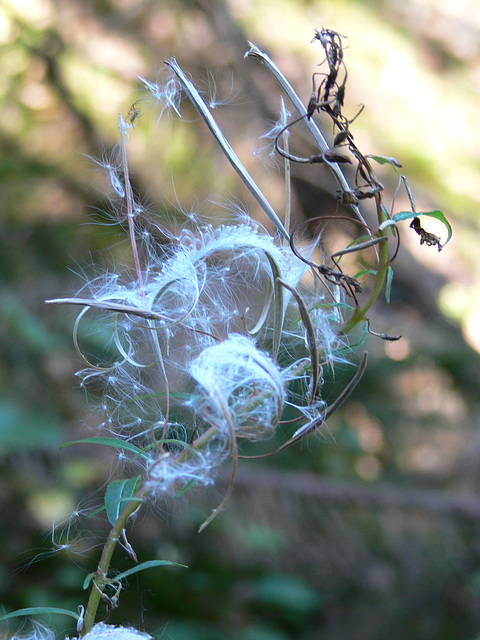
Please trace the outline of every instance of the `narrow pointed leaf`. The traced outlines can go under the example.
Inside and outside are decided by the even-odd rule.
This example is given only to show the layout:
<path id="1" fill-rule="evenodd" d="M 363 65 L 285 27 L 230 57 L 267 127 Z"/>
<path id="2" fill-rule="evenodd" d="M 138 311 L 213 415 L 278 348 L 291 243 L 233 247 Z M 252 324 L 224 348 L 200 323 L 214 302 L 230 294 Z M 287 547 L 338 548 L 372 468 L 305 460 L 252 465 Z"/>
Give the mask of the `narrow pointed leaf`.
<path id="1" fill-rule="evenodd" d="M 64 448 L 73 444 L 81 444 L 85 443 L 98 444 L 109 446 L 117 449 L 121 449 L 132 453 L 136 455 L 142 455 L 142 451 L 137 447 L 131 443 L 117 438 L 101 437 L 93 437 L 75 441 L 71 441 L 63 444 L 60 448 Z"/>
<path id="2" fill-rule="evenodd" d="M 192 487 L 196 485 L 197 482 L 194 478 L 187 483 L 187 485 L 180 490 L 175 494 L 174 498 L 178 498 L 187 493 Z"/>
<path id="3" fill-rule="evenodd" d="M 443 213 L 437 209 L 433 211 L 425 212 L 421 212 L 403 211 L 398 213 L 393 216 L 393 220 L 397 222 L 415 218 L 416 217 L 426 216 L 434 218 L 438 220 L 443 223 L 446 228 L 448 233 L 446 241 L 444 242 L 442 246 L 445 246 L 450 240 L 452 236 L 452 228 L 450 224 Z"/>
<path id="4" fill-rule="evenodd" d="M 182 564 L 171 561 L 165 560 L 150 560 L 142 563 L 120 574 L 115 576 L 115 580 L 120 581 L 127 577 L 131 575 L 147 569 L 162 566 L 177 566 L 187 568 L 187 565 Z"/>
<path id="5" fill-rule="evenodd" d="M 364 269 L 354 274 L 353 278 L 357 280 L 361 277 L 365 275 L 377 275 L 377 271 L 374 269 Z"/>
<path id="6" fill-rule="evenodd" d="M 389 266 L 387 270 L 386 280 L 385 293 L 386 303 L 390 303 L 391 288 L 391 284 L 393 279 L 393 270 L 391 266 Z"/>
<path id="7" fill-rule="evenodd" d="M 86 577 L 83 584 L 83 589 L 86 590 L 89 586 L 93 578 L 94 574 L 95 573 L 89 573 Z"/>
<path id="8" fill-rule="evenodd" d="M 33 615 L 52 614 L 67 615 L 72 617 L 77 620 L 79 619 L 80 615 L 76 612 L 64 609 L 52 607 L 31 607 L 22 609 L 6 614 L 0 616 L 0 620 L 3 620 L 16 617 L 28 616 Z"/>
<path id="9" fill-rule="evenodd" d="M 372 159 L 376 162 L 381 165 L 386 164 L 390 164 L 395 170 L 395 171 L 403 166 L 400 163 L 396 158 L 392 157 L 388 157 L 373 155 L 368 155 L 365 157 Z"/>
<path id="10" fill-rule="evenodd" d="M 105 505 L 108 518 L 113 527 L 117 521 L 119 516 L 129 501 L 133 499 L 137 491 L 141 478 L 138 476 L 134 478 L 115 480 L 108 485 L 105 496 Z"/>

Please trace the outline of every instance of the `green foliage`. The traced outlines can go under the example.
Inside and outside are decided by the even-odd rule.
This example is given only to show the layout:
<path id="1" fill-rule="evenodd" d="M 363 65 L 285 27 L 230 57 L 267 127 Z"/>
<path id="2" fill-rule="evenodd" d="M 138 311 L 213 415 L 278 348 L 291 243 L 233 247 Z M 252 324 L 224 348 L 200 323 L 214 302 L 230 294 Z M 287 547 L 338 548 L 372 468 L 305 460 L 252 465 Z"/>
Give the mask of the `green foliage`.
<path id="1" fill-rule="evenodd" d="M 385 299 L 387 303 L 390 303 L 391 291 L 391 287 L 393 279 L 394 273 L 392 267 L 389 267 L 387 273 L 385 288 Z"/>
<path id="2" fill-rule="evenodd" d="M 188 568 L 187 565 L 182 564 L 167 560 L 150 560 L 137 565 L 134 567 L 115 576 L 115 581 L 120 581 L 132 575 L 147 569 L 167 566 Z"/>
<path id="3" fill-rule="evenodd" d="M 37 616 L 41 615 L 41 616 L 50 614 L 59 615 L 65 615 L 73 618 L 77 620 L 79 619 L 79 614 L 76 612 L 54 607 L 27 607 L 29 608 L 20 609 L 10 613 L 0 615 L 0 620 L 5 620 L 18 617 Z"/>
<path id="4" fill-rule="evenodd" d="M 120 515 L 129 502 L 133 501 L 140 485 L 141 477 L 138 476 L 133 478 L 114 480 L 108 486 L 105 495 L 105 506 L 108 519 L 111 525 L 115 525 Z M 142 500 L 138 498 L 138 503 L 141 504 Z"/>
<path id="5" fill-rule="evenodd" d="M 446 227 L 447 231 L 447 238 L 443 244 L 442 248 L 449 242 L 452 236 L 452 228 L 445 216 L 441 211 L 437 210 L 421 212 L 404 211 L 396 213 L 393 217 L 396 222 L 405 221 L 403 220 L 413 219 L 417 217 L 424 216 L 431 217 L 440 221 Z"/>
<path id="6" fill-rule="evenodd" d="M 381 165 L 388 164 L 393 167 L 396 172 L 397 168 L 401 168 L 402 166 L 396 158 L 392 157 L 387 157 L 369 154 L 365 157 L 373 159 L 376 162 Z"/>
<path id="7" fill-rule="evenodd" d="M 96 444 L 103 445 L 114 448 L 116 450 L 122 450 L 133 454 L 139 457 L 143 455 L 144 452 L 130 442 L 117 438 L 105 437 L 94 437 L 92 438 L 86 438 L 81 440 L 71 441 L 63 444 L 60 448 L 64 448 L 74 444 Z"/>

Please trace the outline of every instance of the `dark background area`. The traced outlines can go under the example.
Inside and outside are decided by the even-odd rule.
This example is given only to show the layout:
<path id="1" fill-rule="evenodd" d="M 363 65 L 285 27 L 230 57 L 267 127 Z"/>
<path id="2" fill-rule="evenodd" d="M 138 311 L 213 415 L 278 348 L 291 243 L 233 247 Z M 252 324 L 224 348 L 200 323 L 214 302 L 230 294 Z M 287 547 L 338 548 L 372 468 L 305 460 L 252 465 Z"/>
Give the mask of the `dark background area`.
<path id="1" fill-rule="evenodd" d="M 109 622 L 135 625 L 165 639 L 300 640 L 474 640 L 480 633 L 480 376 L 479 183 L 480 11 L 476 2 L 418 1 L 160 1 L 15 0 L 0 3 L 0 598 L 5 611 L 34 606 L 76 607 L 85 602 L 84 576 L 95 568 L 107 525 L 92 512 L 114 465 L 108 451 L 84 446 L 59 448 L 64 442 L 92 436 L 101 420 L 79 389 L 74 373 L 82 366 L 71 342 L 75 310 L 44 305 L 45 299 L 73 295 L 96 268 L 129 262 L 123 231 L 109 221 L 105 178 L 93 161 L 117 143 L 117 116 L 142 97 L 137 76 L 155 80 L 164 59 L 173 55 L 218 108 L 214 113 L 230 142 L 278 211 L 283 211 L 283 179 L 260 139 L 278 117 L 281 96 L 273 82 L 255 61 L 244 58 L 248 39 L 267 51 L 307 103 L 311 90 L 311 75 L 323 56 L 311 41 L 315 29 L 330 27 L 346 37 L 345 58 L 349 73 L 345 108 L 354 116 L 362 103 L 366 108 L 354 124 L 355 140 L 363 152 L 398 157 L 415 192 L 418 210 L 442 209 L 454 228 L 454 238 L 442 253 L 421 246 L 405 224 L 389 306 L 380 300 L 371 317 L 374 330 L 404 336 L 395 344 L 369 337 L 369 367 L 351 398 L 319 434 L 275 457 L 242 464 L 229 508 L 199 536 L 196 529 L 224 493 L 229 470 L 210 493 L 197 493 L 139 515 L 130 537 L 140 561 L 165 558 L 187 564 L 189 569 L 153 570 L 132 578 Z M 194 111 L 185 105 L 182 119 L 160 120 L 154 106 L 146 105 L 128 144 L 132 179 L 156 225 L 174 225 L 180 208 L 228 219 L 228 211 L 211 201 L 239 201 L 265 222 Z M 334 183 L 317 167 L 293 167 L 294 225 L 308 217 L 335 214 Z M 352 371 L 340 368 L 324 392 L 334 397 Z M 392 198 L 399 175 L 383 169 L 379 174 Z M 342 231 L 329 223 L 323 232 L 332 245 L 343 240 Z M 58 618 L 45 621 L 62 632 L 74 634 L 69 621 Z M 114 566 L 126 570 L 132 561 L 119 549 Z M 405 194 L 397 193 L 396 209 L 408 207 Z M 7 638 L 18 629 L 14 620 L 4 629 Z M 308 141 L 296 140 L 297 147 L 309 153 Z M 207 94 L 214 79 L 217 93 Z"/>

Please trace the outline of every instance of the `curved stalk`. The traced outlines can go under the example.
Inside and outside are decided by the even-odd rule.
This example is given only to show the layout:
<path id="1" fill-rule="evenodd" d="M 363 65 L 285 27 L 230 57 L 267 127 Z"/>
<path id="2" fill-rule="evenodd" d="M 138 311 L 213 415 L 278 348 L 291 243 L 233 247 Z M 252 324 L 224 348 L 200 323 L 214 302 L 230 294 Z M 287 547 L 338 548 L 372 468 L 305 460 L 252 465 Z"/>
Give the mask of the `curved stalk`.
<path id="1" fill-rule="evenodd" d="M 357 306 L 353 314 L 344 324 L 339 331 L 339 335 L 346 335 L 360 322 L 366 319 L 367 313 L 378 297 L 385 282 L 390 262 L 388 253 L 389 245 L 387 236 L 388 232 L 388 227 L 381 224 L 387 219 L 382 209 L 380 196 L 376 196 L 377 206 L 377 211 L 379 226 L 379 230 L 376 235 L 379 238 L 385 238 L 385 241 L 379 243 L 377 272 L 374 285 L 370 295 L 366 302 L 361 307 Z"/>
<path id="2" fill-rule="evenodd" d="M 146 482 L 138 491 L 132 500 L 127 503 L 115 524 L 110 531 L 101 556 L 97 569 L 94 574 L 92 580 L 93 583 L 88 603 L 85 612 L 83 626 L 80 636 L 81 637 L 90 631 L 93 626 L 103 590 L 109 581 L 107 576 L 114 550 L 125 528 L 127 520 L 139 506 L 139 500 L 143 500 L 150 491 Z"/>
<path id="3" fill-rule="evenodd" d="M 108 573 L 112 557 L 116 546 L 119 541 L 129 519 L 139 506 L 139 503 L 144 501 L 152 490 L 151 483 L 147 480 L 142 485 L 135 495 L 127 504 L 121 513 L 111 530 L 105 543 L 99 563 L 92 579 L 92 586 L 87 606 L 85 611 L 82 631 L 80 633 L 80 638 L 90 631 L 95 621 L 96 615 L 105 586 L 109 584 Z M 191 456 L 193 450 L 200 449 L 208 443 L 218 432 L 218 427 L 212 426 L 189 446 L 177 456 L 176 461 L 181 462 Z"/>

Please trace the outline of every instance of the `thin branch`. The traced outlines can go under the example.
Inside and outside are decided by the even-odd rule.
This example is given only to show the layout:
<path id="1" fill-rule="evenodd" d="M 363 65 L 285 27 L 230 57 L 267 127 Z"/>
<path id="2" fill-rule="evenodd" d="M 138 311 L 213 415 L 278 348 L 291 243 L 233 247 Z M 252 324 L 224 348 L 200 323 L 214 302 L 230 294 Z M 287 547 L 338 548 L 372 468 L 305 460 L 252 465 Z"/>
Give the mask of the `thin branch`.
<path id="1" fill-rule="evenodd" d="M 194 106 L 203 119 L 225 155 L 250 192 L 273 223 L 282 237 L 288 240 L 289 237 L 284 225 L 258 186 L 248 172 L 223 134 L 202 98 L 193 84 L 186 76 L 174 58 L 165 61 L 165 65 L 173 71 L 181 83 L 183 88 L 192 102 Z"/>

